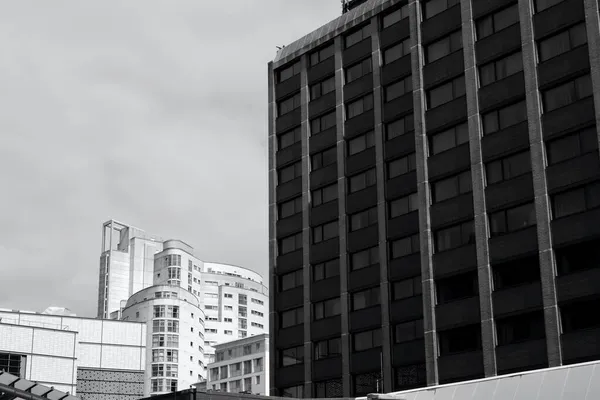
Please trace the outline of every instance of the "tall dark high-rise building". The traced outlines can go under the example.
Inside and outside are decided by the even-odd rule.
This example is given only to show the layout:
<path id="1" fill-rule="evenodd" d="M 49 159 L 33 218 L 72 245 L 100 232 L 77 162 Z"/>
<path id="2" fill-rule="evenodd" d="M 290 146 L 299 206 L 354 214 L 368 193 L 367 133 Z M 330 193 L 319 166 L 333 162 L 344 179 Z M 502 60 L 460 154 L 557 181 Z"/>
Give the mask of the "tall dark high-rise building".
<path id="1" fill-rule="evenodd" d="M 271 323 L 271 394 L 305 397 L 357 396 L 376 391 L 386 392 L 600 359 L 600 180 L 599 125 L 600 121 L 600 50 L 599 5 L 597 0 L 369 0 L 348 8 L 339 18 L 280 50 L 269 66 L 269 120 Z"/>

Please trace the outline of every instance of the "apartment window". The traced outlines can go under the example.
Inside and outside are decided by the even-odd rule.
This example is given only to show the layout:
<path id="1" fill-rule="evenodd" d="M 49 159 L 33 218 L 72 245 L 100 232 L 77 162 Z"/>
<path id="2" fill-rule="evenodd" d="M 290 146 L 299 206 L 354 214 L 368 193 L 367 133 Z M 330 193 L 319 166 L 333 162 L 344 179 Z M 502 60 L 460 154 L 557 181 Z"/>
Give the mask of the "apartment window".
<path id="1" fill-rule="evenodd" d="M 522 53 L 519 51 L 499 60 L 488 63 L 480 67 L 479 70 L 480 86 L 482 87 L 490 84 L 522 71 L 523 69 Z"/>
<path id="2" fill-rule="evenodd" d="M 304 396 L 304 386 L 302 385 L 296 385 L 298 386 L 294 386 L 283 388 L 281 390 L 281 396 L 283 397 L 298 398 L 303 398 Z"/>
<path id="3" fill-rule="evenodd" d="M 419 246 L 420 246 L 418 233 L 414 235 L 398 239 L 391 241 L 390 246 L 391 259 L 401 258 L 402 257 L 419 252 L 420 251 Z"/>
<path id="4" fill-rule="evenodd" d="M 414 118 L 413 113 L 392 122 L 386 124 L 385 127 L 387 141 L 403 135 L 410 132 L 414 131 Z"/>
<path id="5" fill-rule="evenodd" d="M 539 281 L 540 280 L 539 263 L 539 259 L 537 255 L 535 255 L 492 266 L 494 282 L 494 289 L 499 290 Z M 518 274 L 514 272 L 518 270 Z"/>
<path id="6" fill-rule="evenodd" d="M 465 84 L 464 75 L 427 91 L 427 96 L 428 108 L 433 108 L 449 102 L 457 98 L 465 95 Z"/>
<path id="7" fill-rule="evenodd" d="M 593 95 L 591 78 L 589 74 L 587 74 L 569 82 L 547 90 L 542 92 L 542 100 L 545 112 L 549 112 L 573 103 L 582 99 Z"/>
<path id="8" fill-rule="evenodd" d="M 392 300 L 399 300 L 416 296 L 422 294 L 422 290 L 421 277 L 419 276 L 392 283 Z"/>
<path id="9" fill-rule="evenodd" d="M 370 248 L 353 253 L 350 254 L 350 269 L 354 271 L 368 267 L 379 263 L 379 251 L 377 246 Z"/>
<path id="10" fill-rule="evenodd" d="M 411 43 L 410 42 L 410 37 L 388 48 L 383 50 L 383 64 L 385 65 L 397 60 L 405 56 L 410 54 L 411 50 L 410 47 Z"/>
<path id="11" fill-rule="evenodd" d="M 596 129 L 594 126 L 563 137 L 547 142 L 546 145 L 548 160 L 548 164 L 551 165 L 575 158 L 593 151 L 597 151 L 598 147 L 598 143 Z"/>
<path id="12" fill-rule="evenodd" d="M 312 203 L 313 207 L 321 205 L 337 199 L 338 195 L 337 190 L 338 192 L 337 183 L 331 185 L 320 188 L 312 191 Z"/>
<path id="13" fill-rule="evenodd" d="M 394 327 L 394 343 L 404 343 L 424 338 L 424 332 L 423 319 L 420 319 L 397 324 Z"/>
<path id="14" fill-rule="evenodd" d="M 321 381 L 315 382 L 315 398 L 339 398 L 343 397 L 343 388 L 342 379 L 329 379 L 331 380 Z"/>
<path id="15" fill-rule="evenodd" d="M 423 7 L 424 19 L 428 19 L 460 3 L 460 0 L 429 0 L 424 3 Z"/>
<path id="16" fill-rule="evenodd" d="M 472 191 L 472 182 L 470 169 L 442 180 L 432 183 L 432 195 L 434 204 Z"/>
<path id="17" fill-rule="evenodd" d="M 154 306 L 154 318 L 164 318 L 165 316 L 166 309 L 164 308 L 167 306 L 161 305 L 157 305 L 159 306 Z"/>
<path id="18" fill-rule="evenodd" d="M 598 310 L 600 307 L 600 299 L 596 298 L 582 301 L 582 300 L 566 305 L 561 306 L 560 309 L 563 333 L 567 333 L 591 328 L 600 327 L 600 313 L 596 312 L 590 312 L 590 310 Z"/>
<path id="19" fill-rule="evenodd" d="M 302 172 L 301 167 L 301 162 L 297 162 L 293 164 L 286 167 L 280 168 L 278 171 L 278 180 L 279 184 L 282 184 L 291 181 L 296 178 L 300 176 Z"/>
<path id="20" fill-rule="evenodd" d="M 519 22 L 519 18 L 518 3 L 495 12 L 476 21 L 476 30 L 478 39 L 482 39 Z"/>
<path id="21" fill-rule="evenodd" d="M 382 29 L 384 29 L 399 22 L 404 18 L 408 18 L 409 14 L 408 9 L 408 4 L 402 5 L 402 7 L 382 16 Z"/>
<path id="22" fill-rule="evenodd" d="M 556 257 L 557 271 L 559 276 L 600 267 L 600 241 L 596 240 L 592 240 L 572 245 L 555 250 Z"/>
<path id="23" fill-rule="evenodd" d="M 300 93 L 296 94 L 279 102 L 278 103 L 278 116 L 281 116 L 290 112 L 300 107 Z"/>
<path id="24" fill-rule="evenodd" d="M 534 0 L 534 3 L 536 12 L 540 12 L 551 7 L 560 3 L 565 0 Z"/>
<path id="25" fill-rule="evenodd" d="M 299 196 L 291 200 L 283 202 L 278 205 L 278 214 L 279 219 L 283 219 L 296 214 L 302 212 L 302 196 Z"/>
<path id="26" fill-rule="evenodd" d="M 254 315 L 261 317 L 265 316 L 264 315 L 264 313 L 254 310 L 251 310 L 251 314 Z M 299 284 L 298 286 L 300 286 Z"/>
<path id="27" fill-rule="evenodd" d="M 339 259 L 338 258 L 331 260 L 313 265 L 313 280 L 318 281 L 332 277 L 339 276 L 340 271 L 339 268 Z"/>
<path id="28" fill-rule="evenodd" d="M 353 347 L 353 351 L 361 351 L 381 346 L 382 344 L 381 329 L 380 328 L 376 329 L 352 334 L 353 339 L 352 343 Z"/>
<path id="29" fill-rule="evenodd" d="M 408 155 L 391 161 L 387 163 L 387 175 L 388 179 L 403 175 L 411 171 L 416 170 L 416 153 L 412 153 Z"/>
<path id="30" fill-rule="evenodd" d="M 478 294 L 478 280 L 477 271 L 473 271 L 464 273 L 443 279 L 436 280 L 436 288 L 437 304 L 443 304 L 462 299 L 473 297 Z"/>
<path id="31" fill-rule="evenodd" d="M 527 173 L 531 172 L 531 168 L 530 155 L 529 151 L 525 151 L 490 162 L 485 165 L 487 183 L 492 184 L 500 182 L 520 176 Z"/>
<path id="32" fill-rule="evenodd" d="M 587 34 L 585 22 L 582 22 L 545 39 L 538 41 L 538 51 L 539 61 L 543 62 L 570 51 L 575 48 L 587 43 Z"/>
<path id="33" fill-rule="evenodd" d="M 463 144 L 469 142 L 469 135 L 467 123 L 462 123 L 451 128 L 433 135 L 429 137 L 430 151 L 431 155 L 435 155 Z"/>
<path id="34" fill-rule="evenodd" d="M 282 328 L 284 328 L 304 323 L 303 322 L 303 307 L 299 307 L 297 308 L 281 312 L 280 317 L 281 315 L 280 326 Z"/>
<path id="35" fill-rule="evenodd" d="M 317 360 L 329 358 L 334 357 L 341 356 L 341 340 L 339 337 L 331 339 L 319 341 L 314 343 L 314 359 Z"/>
<path id="36" fill-rule="evenodd" d="M 498 131 L 517 124 L 527 120 L 527 110 L 525 100 L 512 104 L 487 113 L 482 116 L 483 126 L 483 134 L 489 134 Z"/>
<path id="37" fill-rule="evenodd" d="M 340 315 L 341 311 L 340 298 L 335 298 L 315 303 L 313 304 L 314 319 L 318 320 L 335 316 Z"/>
<path id="38" fill-rule="evenodd" d="M 375 167 L 366 171 L 356 175 L 349 177 L 349 193 L 354 193 L 376 184 L 376 172 Z"/>
<path id="39" fill-rule="evenodd" d="M 251 301 L 253 303 L 260 304 L 258 305 L 263 305 L 264 303 L 263 301 L 258 299 L 252 298 Z"/>
<path id="40" fill-rule="evenodd" d="M 387 102 L 391 101 L 404 95 L 405 94 L 412 92 L 412 78 L 413 77 L 409 76 L 405 78 L 384 87 L 384 101 Z"/>
<path id="41" fill-rule="evenodd" d="M 296 143 L 301 141 L 301 127 L 297 127 L 278 136 L 278 149 L 281 150 L 291 146 Z"/>
<path id="42" fill-rule="evenodd" d="M 357 292 L 351 294 L 351 310 L 355 311 L 378 305 L 381 303 L 380 298 L 380 290 L 379 286 Z"/>
<path id="43" fill-rule="evenodd" d="M 351 102 L 347 104 L 346 108 L 347 110 L 347 119 L 350 119 L 372 109 L 373 109 L 373 94 L 369 94 L 365 96 Z"/>
<path id="44" fill-rule="evenodd" d="M 434 233 L 435 241 L 435 248 L 436 252 L 441 252 L 463 246 L 463 245 L 475 243 L 474 226 L 474 221 L 469 221 L 438 230 Z"/>
<path id="45" fill-rule="evenodd" d="M 279 240 L 279 254 L 282 255 L 295 251 L 302 248 L 302 234 L 300 233 L 295 234 Z"/>
<path id="46" fill-rule="evenodd" d="M 254 327 L 260 328 L 260 329 L 264 328 L 264 325 L 254 322 L 251 322 L 251 326 Z"/>
<path id="47" fill-rule="evenodd" d="M 492 236 L 496 236 L 516 231 L 536 224 L 536 220 L 534 204 L 533 202 L 504 210 L 489 214 L 490 228 L 490 232 Z"/>
<path id="48" fill-rule="evenodd" d="M 480 324 L 470 325 L 439 332 L 439 355 L 441 356 L 458 353 L 479 350 L 481 347 L 481 331 Z"/>
<path id="49" fill-rule="evenodd" d="M 372 208 L 353 214 L 349 216 L 349 230 L 350 232 L 365 228 L 369 226 L 373 225 L 377 223 L 377 207 L 372 207 Z"/>
<path id="50" fill-rule="evenodd" d="M 347 144 L 348 148 L 348 155 L 350 156 L 361 152 L 369 148 L 373 148 L 375 145 L 374 131 L 369 131 L 369 132 L 354 138 L 348 140 Z"/>
<path id="51" fill-rule="evenodd" d="M 179 332 L 179 328 L 178 321 L 168 320 L 154 320 L 153 323 L 153 332 L 173 332 L 175 333 Z"/>
<path id="52" fill-rule="evenodd" d="M 600 207 L 600 181 L 597 181 L 590 184 L 553 195 L 551 199 L 552 203 L 552 211 L 555 219 L 575 214 Z"/>
<path id="53" fill-rule="evenodd" d="M 430 63 L 437 60 L 442 58 L 458 50 L 462 49 L 462 34 L 460 30 L 458 30 L 441 39 L 434 42 L 428 45 L 425 50 L 426 62 Z"/>
<path id="54" fill-rule="evenodd" d="M 336 147 L 333 147 L 317 153 L 311 156 L 311 165 L 313 171 L 336 163 L 337 156 L 336 151 Z"/>
<path id="55" fill-rule="evenodd" d="M 345 48 L 348 48 L 356 44 L 369 37 L 370 33 L 370 25 L 368 24 L 349 34 L 345 38 Z"/>
<path id="56" fill-rule="evenodd" d="M 543 339 L 545 336 L 544 316 L 542 311 L 538 311 L 504 318 L 496 319 L 497 341 L 499 346 L 519 343 L 532 340 Z"/>
<path id="57" fill-rule="evenodd" d="M 372 61 L 370 57 L 350 66 L 347 68 L 345 74 L 345 83 L 347 84 L 352 82 L 372 72 Z"/>
<path id="58" fill-rule="evenodd" d="M 316 65 L 325 60 L 331 57 L 333 57 L 335 52 L 333 43 L 329 45 L 318 50 L 310 54 L 310 65 L 312 66 Z"/>
<path id="59" fill-rule="evenodd" d="M 280 83 L 300 73 L 301 67 L 301 66 L 300 62 L 295 62 L 295 63 L 282 69 L 278 71 L 278 82 Z"/>
<path id="60" fill-rule="evenodd" d="M 231 323 L 233 322 L 233 319 L 231 318 L 224 318 L 224 322 Z"/>
<path id="61" fill-rule="evenodd" d="M 418 194 L 416 192 L 406 196 L 396 199 L 389 201 L 388 206 L 388 210 L 389 218 L 393 218 L 410 213 L 410 212 L 418 210 Z"/>
<path id="62" fill-rule="evenodd" d="M 280 286 L 280 291 L 285 291 L 303 285 L 303 270 L 302 269 L 279 276 Z"/>
<path id="63" fill-rule="evenodd" d="M 181 266 L 181 255 L 172 254 L 170 255 L 166 255 L 165 258 L 165 266 Z"/>
<path id="64" fill-rule="evenodd" d="M 312 228 L 312 235 L 313 243 L 319 243 L 333 238 L 338 237 L 338 221 L 336 220 L 331 222 L 320 225 Z"/>
<path id="65" fill-rule="evenodd" d="M 336 125 L 336 111 L 331 112 L 326 114 L 312 120 L 311 121 L 311 134 L 314 135 L 326 130 Z"/>
<path id="66" fill-rule="evenodd" d="M 333 76 L 315 84 L 310 87 L 311 99 L 312 101 L 324 95 L 335 91 L 335 77 Z"/>
<path id="67" fill-rule="evenodd" d="M 282 367 L 300 364 L 304 362 L 304 346 L 298 346 L 294 347 L 280 350 L 280 366 Z"/>

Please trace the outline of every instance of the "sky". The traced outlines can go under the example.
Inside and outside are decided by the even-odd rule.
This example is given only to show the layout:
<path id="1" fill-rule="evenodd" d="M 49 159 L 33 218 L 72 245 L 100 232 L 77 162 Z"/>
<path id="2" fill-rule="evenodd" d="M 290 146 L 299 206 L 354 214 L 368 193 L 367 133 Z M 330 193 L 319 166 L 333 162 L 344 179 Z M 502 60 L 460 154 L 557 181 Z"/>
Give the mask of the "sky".
<path id="1" fill-rule="evenodd" d="M 254 269 L 266 277 L 268 270 L 267 93 L 267 63 L 275 57 L 276 46 L 288 44 L 340 15 L 340 0 L 241 0 L 51 1 L 18 0 L 0 4 L 0 308 L 42 311 L 49 306 L 67 307 L 81 316 L 96 316 L 102 223 L 112 218 L 135 226 L 155 236 L 180 239 L 193 246 L 199 259 L 235 264 Z"/>

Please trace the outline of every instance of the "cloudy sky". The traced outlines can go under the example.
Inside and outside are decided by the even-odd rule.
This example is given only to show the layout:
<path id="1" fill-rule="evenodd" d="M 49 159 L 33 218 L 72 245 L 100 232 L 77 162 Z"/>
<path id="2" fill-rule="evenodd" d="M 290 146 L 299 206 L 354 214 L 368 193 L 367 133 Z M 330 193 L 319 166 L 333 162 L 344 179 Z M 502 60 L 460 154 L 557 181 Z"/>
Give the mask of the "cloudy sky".
<path id="1" fill-rule="evenodd" d="M 95 316 L 102 222 L 114 218 L 160 236 L 180 238 L 193 246 L 201 259 L 234 263 L 267 273 L 267 62 L 275 56 L 276 45 L 287 44 L 340 15 L 340 0 L 254 0 L 40 1 L 19 0 L 0 3 L 0 261 L 0 307 L 41 311 L 51 305 L 69 307 L 79 315 Z"/>

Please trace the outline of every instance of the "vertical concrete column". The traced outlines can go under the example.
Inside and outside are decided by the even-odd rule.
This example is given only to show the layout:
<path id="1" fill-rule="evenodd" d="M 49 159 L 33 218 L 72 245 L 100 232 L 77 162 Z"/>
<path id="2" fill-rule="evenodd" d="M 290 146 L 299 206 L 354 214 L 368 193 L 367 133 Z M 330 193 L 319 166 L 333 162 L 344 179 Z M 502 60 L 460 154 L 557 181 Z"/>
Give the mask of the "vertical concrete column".
<path id="1" fill-rule="evenodd" d="M 558 366 L 562 364 L 559 327 L 559 317 L 557 304 L 555 280 L 555 265 L 550 226 L 550 210 L 545 171 L 546 164 L 541 119 L 541 105 L 537 75 L 537 59 L 532 17 L 532 4 L 530 0 L 519 0 L 520 24 L 525 82 L 528 123 L 534 192 L 540 267 L 548 359 L 549 367 Z"/>
<path id="2" fill-rule="evenodd" d="M 482 159 L 481 142 L 481 122 L 479 113 L 478 94 L 478 79 L 475 50 L 475 33 L 471 0 L 461 0 L 461 11 L 464 61 L 465 65 L 465 77 L 468 118 L 469 139 L 473 193 L 474 215 L 478 271 L 479 298 L 480 306 L 483 359 L 485 377 L 497 375 L 495 351 L 495 343 L 492 296 L 491 268 L 489 260 L 488 223 L 486 211 L 485 190 L 485 171 Z"/>
<path id="3" fill-rule="evenodd" d="M 380 49 L 379 32 L 379 16 L 373 16 L 371 22 L 373 91 L 374 117 L 374 131 L 376 158 L 377 202 L 379 249 L 380 277 L 380 290 L 382 321 L 382 371 L 383 393 L 392 391 L 391 344 L 390 325 L 388 268 L 386 218 L 385 182 L 384 162 L 382 102 L 381 71 L 382 58 Z"/>
<path id="4" fill-rule="evenodd" d="M 435 316 L 435 301 L 432 262 L 432 247 L 430 213 L 429 209 L 431 202 L 428 178 L 427 147 L 425 112 L 425 95 L 423 87 L 423 50 L 420 26 L 422 20 L 420 0 L 409 0 L 412 69 L 414 112 L 415 142 L 418 186 L 420 243 L 423 303 L 424 335 L 427 378 L 427 386 L 436 385 L 438 381 L 437 357 L 438 351 Z"/>
<path id="5" fill-rule="evenodd" d="M 344 73 L 342 60 L 343 40 L 342 36 L 337 36 L 334 41 L 335 57 L 336 114 L 337 153 L 338 182 L 338 206 L 339 228 L 339 245 L 340 285 L 341 321 L 342 365 L 343 397 L 349 397 L 351 392 L 350 359 L 351 347 L 349 329 L 348 272 L 346 226 L 346 209 L 345 205 L 346 193 L 345 162 L 345 155 L 344 126 L 345 114 L 343 96 Z"/>
<path id="6" fill-rule="evenodd" d="M 598 0 L 584 0 L 586 27 L 587 32 L 591 71 L 591 76 L 593 88 L 595 111 L 596 127 L 599 143 L 600 141 L 600 13 Z"/>

